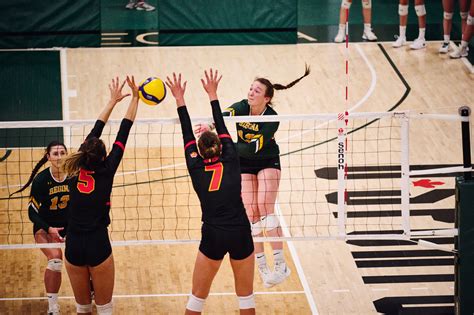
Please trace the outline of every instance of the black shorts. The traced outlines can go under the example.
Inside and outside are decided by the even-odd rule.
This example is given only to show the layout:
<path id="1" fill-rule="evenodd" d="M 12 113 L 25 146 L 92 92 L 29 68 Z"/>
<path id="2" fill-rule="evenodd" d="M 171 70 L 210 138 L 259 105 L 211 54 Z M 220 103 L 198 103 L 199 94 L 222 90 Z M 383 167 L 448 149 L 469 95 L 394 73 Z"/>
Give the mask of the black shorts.
<path id="1" fill-rule="evenodd" d="M 211 226 L 203 224 L 201 229 L 202 233 L 202 238 L 200 243 L 199 250 L 207 257 L 214 260 L 222 260 L 227 252 L 231 258 L 235 260 L 241 260 L 246 258 L 253 253 L 254 249 L 253 238 L 252 240 L 251 230 L 244 228 L 241 230 L 232 231 L 224 230 Z"/>
<path id="2" fill-rule="evenodd" d="M 66 236 L 67 230 L 67 225 L 63 226 L 64 225 L 56 225 L 52 224 L 51 226 L 56 227 L 64 227 L 64 229 L 59 232 L 60 236 L 64 238 Z M 42 229 L 42 228 L 34 224 L 33 227 L 33 235 L 35 235 L 38 230 Z M 44 231 L 47 233 L 48 233 L 48 231 Z"/>
<path id="3" fill-rule="evenodd" d="M 279 155 L 275 157 L 266 159 L 248 159 L 241 157 L 240 156 L 240 161 L 241 173 L 244 174 L 250 174 L 257 175 L 260 171 L 264 169 L 271 168 L 281 170 L 280 159 Z"/>
<path id="4" fill-rule="evenodd" d="M 89 266 L 94 267 L 99 265 L 111 255 L 112 251 L 107 228 L 103 228 L 94 231 L 86 232 L 69 232 L 66 237 L 65 256 L 68 262 L 76 266 Z"/>

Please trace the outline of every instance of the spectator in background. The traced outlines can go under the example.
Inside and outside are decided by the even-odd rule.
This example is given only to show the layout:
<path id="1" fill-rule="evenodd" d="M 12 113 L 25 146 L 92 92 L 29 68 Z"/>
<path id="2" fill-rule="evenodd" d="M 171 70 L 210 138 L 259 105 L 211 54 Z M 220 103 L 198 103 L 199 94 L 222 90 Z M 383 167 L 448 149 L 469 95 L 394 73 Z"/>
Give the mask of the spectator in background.
<path id="1" fill-rule="evenodd" d="M 422 49 L 426 47 L 425 33 L 426 27 L 426 11 L 424 3 L 424 0 L 415 0 L 415 10 L 418 17 L 419 31 L 418 39 L 417 37 L 410 46 L 410 48 L 415 50 Z M 406 31 L 408 16 L 408 0 L 400 0 L 399 4 L 400 28 L 400 32 L 398 37 L 392 45 L 395 49 L 403 46 L 406 44 Z"/>
<path id="2" fill-rule="evenodd" d="M 377 36 L 373 32 L 371 26 L 371 0 L 361 0 L 363 11 L 362 9 L 364 24 L 364 29 L 362 37 L 364 40 L 373 41 L 377 41 Z M 339 29 L 337 34 L 334 40 L 336 43 L 340 43 L 344 41 L 345 37 L 345 25 L 347 21 L 346 9 L 349 10 L 353 0 L 342 0 L 340 12 Z"/>
<path id="3" fill-rule="evenodd" d="M 470 7 L 469 14 L 467 18 L 467 22 L 462 35 L 462 40 L 460 46 L 454 51 L 450 54 L 450 58 L 456 59 L 459 58 L 463 57 L 467 57 L 468 53 L 468 44 L 472 37 L 474 25 L 474 1 L 471 1 Z"/>
<path id="4" fill-rule="evenodd" d="M 147 3 L 143 0 L 129 0 L 128 4 L 124 7 L 127 9 L 133 10 L 134 9 L 138 10 L 153 11 L 155 10 L 155 7 Z"/>

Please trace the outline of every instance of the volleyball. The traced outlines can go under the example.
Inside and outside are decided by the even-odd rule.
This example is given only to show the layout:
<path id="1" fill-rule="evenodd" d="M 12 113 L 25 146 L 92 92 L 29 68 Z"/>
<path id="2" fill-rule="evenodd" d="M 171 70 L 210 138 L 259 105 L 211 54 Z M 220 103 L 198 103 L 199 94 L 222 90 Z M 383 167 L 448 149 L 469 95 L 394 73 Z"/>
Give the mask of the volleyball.
<path id="1" fill-rule="evenodd" d="M 140 83 L 139 88 L 139 97 L 145 104 L 153 106 L 158 104 L 164 100 L 166 96 L 166 88 L 164 82 L 160 79 L 156 77 L 150 77 Z"/>

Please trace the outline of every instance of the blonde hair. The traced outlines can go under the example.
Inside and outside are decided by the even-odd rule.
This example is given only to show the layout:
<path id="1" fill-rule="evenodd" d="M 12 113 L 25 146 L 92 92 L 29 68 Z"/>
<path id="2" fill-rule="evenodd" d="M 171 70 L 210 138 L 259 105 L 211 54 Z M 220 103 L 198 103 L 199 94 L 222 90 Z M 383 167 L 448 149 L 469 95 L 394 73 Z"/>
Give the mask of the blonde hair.
<path id="1" fill-rule="evenodd" d="M 78 151 L 67 156 L 64 161 L 62 165 L 62 170 L 68 174 L 68 177 L 72 177 L 77 176 L 81 168 L 84 168 L 89 170 L 93 170 L 102 162 L 106 155 L 105 145 L 104 145 L 103 141 L 97 138 L 93 137 L 94 138 L 87 139 L 81 146 Z"/>

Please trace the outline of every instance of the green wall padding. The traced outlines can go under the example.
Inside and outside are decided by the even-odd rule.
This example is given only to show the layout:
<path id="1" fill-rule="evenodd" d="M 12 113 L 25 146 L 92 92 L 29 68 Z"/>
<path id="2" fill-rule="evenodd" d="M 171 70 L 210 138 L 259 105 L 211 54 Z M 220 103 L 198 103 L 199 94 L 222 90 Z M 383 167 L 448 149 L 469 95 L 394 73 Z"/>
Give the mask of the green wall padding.
<path id="1" fill-rule="evenodd" d="M 297 0 L 199 0 L 159 0 L 159 14 L 160 30 L 225 30 L 260 29 L 274 29 L 297 28 Z"/>
<path id="2" fill-rule="evenodd" d="M 16 0 L 12 1 L 0 1 L 0 48 L 49 47 L 58 46 L 62 47 L 95 46 L 100 46 L 100 32 L 101 28 L 100 17 L 100 0 L 83 0 L 79 1 L 61 0 L 48 1 L 26 0 Z"/>
<path id="3" fill-rule="evenodd" d="M 246 45 L 269 44 L 281 44 L 296 43 L 297 39 L 297 33 L 294 31 L 263 31 L 259 32 L 231 32 L 219 33 L 203 32 L 181 33 L 175 33 L 159 32 L 159 42 L 161 46 L 182 46 L 205 45 Z"/>
<path id="4" fill-rule="evenodd" d="M 59 52 L 55 51 L 15 51 L 11 52 L 0 52 L 0 85 L 2 89 L 0 96 L 0 121 L 58 120 L 62 120 L 61 89 L 61 82 Z M 16 129 L 6 130 L 0 130 L 0 147 L 35 146 L 41 146 L 54 139 L 62 140 L 62 129 L 54 128 L 46 128 L 49 130 L 39 129 L 32 131 Z M 45 140 L 45 134 L 49 136 Z"/>
<path id="5" fill-rule="evenodd" d="M 457 310 L 457 314 L 464 315 L 470 315 L 474 314 L 474 180 L 467 181 L 460 177 L 456 179 L 456 225 L 458 229 L 457 245 L 458 255 L 456 270 L 456 294 L 455 301 Z"/>

